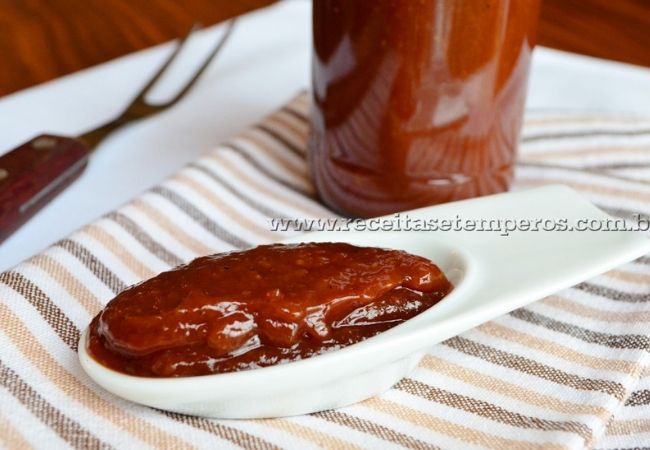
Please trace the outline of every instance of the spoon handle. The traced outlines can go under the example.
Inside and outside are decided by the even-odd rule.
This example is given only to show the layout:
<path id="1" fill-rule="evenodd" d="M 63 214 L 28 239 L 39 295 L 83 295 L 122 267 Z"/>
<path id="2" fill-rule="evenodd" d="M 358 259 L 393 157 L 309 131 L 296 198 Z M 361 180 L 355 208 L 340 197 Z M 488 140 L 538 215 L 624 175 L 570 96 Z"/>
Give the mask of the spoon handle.
<path id="1" fill-rule="evenodd" d="M 413 216 L 460 219 L 462 223 L 468 224 L 472 221 L 491 220 L 494 231 L 463 230 L 430 234 L 466 255 L 466 279 L 459 285 L 464 291 L 461 301 L 444 301 L 431 312 L 433 317 L 450 319 L 449 323 L 440 325 L 439 331 L 449 326 L 451 336 L 484 322 L 581 282 L 650 252 L 650 240 L 630 229 L 635 227 L 642 231 L 650 227 L 650 223 L 635 223 L 614 218 L 596 207 L 571 188 L 559 185 L 550 185 L 545 187 L 475 199 L 414 211 Z"/>

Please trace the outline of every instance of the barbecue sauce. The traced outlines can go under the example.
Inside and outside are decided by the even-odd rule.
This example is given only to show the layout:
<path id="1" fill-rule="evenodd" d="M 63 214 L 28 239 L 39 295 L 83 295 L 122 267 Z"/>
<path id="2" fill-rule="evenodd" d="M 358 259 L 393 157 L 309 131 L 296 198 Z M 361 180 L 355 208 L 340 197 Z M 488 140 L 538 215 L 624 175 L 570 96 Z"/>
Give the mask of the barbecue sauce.
<path id="1" fill-rule="evenodd" d="M 303 359 L 350 345 L 389 329 L 428 309 L 442 299 L 453 287 L 437 266 L 427 259 L 400 251 L 355 246 L 342 243 L 311 243 L 288 245 L 278 244 L 260 246 L 249 250 L 202 257 L 123 291 L 98 314 L 91 323 L 88 344 L 89 353 L 100 363 L 114 370 L 132 375 L 151 377 L 179 377 L 248 370 Z"/>
<path id="2" fill-rule="evenodd" d="M 530 60 L 535 38 L 540 0 L 313 0 L 312 108 L 309 153 L 311 174 L 321 199 L 334 210 L 349 216 L 373 217 L 435 204 L 506 191 L 512 178 L 523 114 Z"/>

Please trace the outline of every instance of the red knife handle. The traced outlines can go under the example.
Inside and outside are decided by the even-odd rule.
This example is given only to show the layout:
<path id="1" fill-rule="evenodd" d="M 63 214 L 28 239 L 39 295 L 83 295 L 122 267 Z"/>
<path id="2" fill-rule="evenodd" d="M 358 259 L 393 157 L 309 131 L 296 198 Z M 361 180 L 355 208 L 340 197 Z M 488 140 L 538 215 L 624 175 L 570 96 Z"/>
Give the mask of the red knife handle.
<path id="1" fill-rule="evenodd" d="M 81 141 L 72 138 L 50 135 L 41 135 L 0 157 L 0 243 L 7 238 L 63 190 L 83 172 L 88 160 L 89 150 Z"/>

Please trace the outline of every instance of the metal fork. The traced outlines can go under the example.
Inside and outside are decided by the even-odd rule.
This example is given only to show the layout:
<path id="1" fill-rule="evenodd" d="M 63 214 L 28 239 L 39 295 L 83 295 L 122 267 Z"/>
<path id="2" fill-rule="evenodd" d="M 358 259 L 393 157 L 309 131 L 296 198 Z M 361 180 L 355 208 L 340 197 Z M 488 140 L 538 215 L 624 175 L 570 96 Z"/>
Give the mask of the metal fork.
<path id="1" fill-rule="evenodd" d="M 181 100 L 194 85 L 213 59 L 221 50 L 232 33 L 235 21 L 231 20 L 226 25 L 225 31 L 190 79 L 173 98 L 162 103 L 151 104 L 145 98 L 178 55 L 189 38 L 199 27 L 195 25 L 180 42 L 174 51 L 121 114 L 113 120 L 75 138 L 46 134 L 38 136 L 26 143 L 0 156 L 0 244 L 75 180 L 85 169 L 90 153 L 112 132 L 126 124 L 151 116 L 171 107 Z"/>

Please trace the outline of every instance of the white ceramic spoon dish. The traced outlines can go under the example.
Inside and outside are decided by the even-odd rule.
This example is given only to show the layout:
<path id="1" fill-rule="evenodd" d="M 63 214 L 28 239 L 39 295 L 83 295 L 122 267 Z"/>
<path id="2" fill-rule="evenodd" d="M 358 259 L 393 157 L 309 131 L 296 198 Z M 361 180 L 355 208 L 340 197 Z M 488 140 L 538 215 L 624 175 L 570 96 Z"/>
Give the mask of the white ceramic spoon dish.
<path id="1" fill-rule="evenodd" d="M 102 366 L 89 356 L 86 350 L 86 331 L 81 337 L 79 356 L 82 367 L 93 380 L 110 392 L 135 402 L 161 409 L 196 415 L 224 418 L 254 418 L 288 416 L 339 407 L 360 401 L 386 390 L 405 376 L 419 361 L 428 347 L 505 313 L 641 256 L 650 251 L 650 241 L 639 234 L 628 231 L 513 231 L 506 237 L 497 231 L 411 231 L 319 232 L 302 235 L 286 242 L 330 241 L 398 249 L 426 257 L 438 264 L 455 285 L 454 290 L 438 304 L 412 319 L 381 334 L 345 348 L 304 360 L 260 369 L 231 373 L 182 378 L 146 378 L 124 375 Z M 407 215 L 412 226 L 422 219 L 484 220 L 499 219 L 545 221 L 540 227 L 565 221 L 570 227 L 582 219 L 601 225 L 612 218 L 592 205 L 571 189 L 561 186 L 549 186 L 522 192 L 503 194 L 425 208 L 401 214 L 403 225 Z"/>

